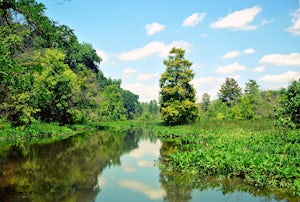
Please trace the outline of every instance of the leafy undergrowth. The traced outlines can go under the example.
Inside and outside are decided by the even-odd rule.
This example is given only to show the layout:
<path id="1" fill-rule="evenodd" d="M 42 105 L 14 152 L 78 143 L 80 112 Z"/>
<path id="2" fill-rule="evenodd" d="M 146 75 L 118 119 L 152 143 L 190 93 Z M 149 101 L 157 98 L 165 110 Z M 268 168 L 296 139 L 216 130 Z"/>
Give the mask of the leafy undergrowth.
<path id="1" fill-rule="evenodd" d="M 211 175 L 223 177 L 230 177 L 237 176 L 243 178 L 249 183 L 258 187 L 269 187 L 282 189 L 296 196 L 300 196 L 300 130 L 293 130 L 283 131 L 273 127 L 272 122 L 268 120 L 260 120 L 258 121 L 226 121 L 221 122 L 209 121 L 197 123 L 190 125 L 174 126 L 176 127 L 157 126 L 152 129 L 157 136 L 162 137 L 162 142 L 170 144 L 174 144 L 172 151 L 165 151 L 162 157 L 162 164 L 173 170 L 179 170 L 185 172 L 190 172 L 202 175 Z"/>
<path id="2" fill-rule="evenodd" d="M 66 126 L 61 126 L 57 123 L 34 123 L 25 127 L 26 126 L 16 127 L 12 127 L 10 124 L 6 123 L 1 123 L 0 126 L 0 142 L 5 143 L 16 143 L 21 141 L 42 142 L 43 140 L 52 141 L 63 139 L 75 134 L 74 130 L 73 130 Z"/>

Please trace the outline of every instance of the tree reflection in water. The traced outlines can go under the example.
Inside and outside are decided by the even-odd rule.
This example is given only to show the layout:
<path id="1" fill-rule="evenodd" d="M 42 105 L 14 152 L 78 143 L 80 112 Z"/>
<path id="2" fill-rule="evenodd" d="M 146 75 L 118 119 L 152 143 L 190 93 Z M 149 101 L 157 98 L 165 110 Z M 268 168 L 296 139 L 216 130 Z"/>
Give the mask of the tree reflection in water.
<path id="1" fill-rule="evenodd" d="M 136 147 L 139 139 L 134 132 L 119 132 L 118 134 L 111 132 L 98 132 L 93 134 L 83 134 L 64 140 L 47 144 L 26 144 L 22 143 L 13 146 L 2 148 L 0 152 L 0 197 L 2 201 L 92 201 L 100 190 L 97 176 L 102 173 L 103 169 L 112 164 L 116 165 L 120 163 L 120 156 L 125 153 Z"/>
<path id="2" fill-rule="evenodd" d="M 29 144 L 21 143 L 11 146 L 1 145 L 0 150 L 0 195 L 1 201 L 81 201 L 95 201 L 103 187 L 103 192 L 99 195 L 104 194 L 103 182 L 99 181 L 101 175 L 105 169 L 115 167 L 121 164 L 120 158 L 123 154 L 127 154 L 134 149 L 138 148 L 140 140 L 146 140 L 154 143 L 157 139 L 149 134 L 150 130 L 140 129 L 133 129 L 126 131 L 119 131 L 115 132 L 111 131 L 81 134 L 67 139 L 50 143 L 38 144 Z M 159 180 L 161 188 L 159 187 L 152 190 L 147 186 L 136 181 L 119 181 L 119 187 L 128 188 L 134 187 L 136 192 L 147 190 L 159 195 L 148 198 L 150 201 L 160 199 L 164 196 L 164 201 L 181 202 L 205 200 L 210 200 L 209 195 L 207 199 L 202 198 L 202 193 L 207 193 L 212 190 L 211 194 L 219 194 L 222 201 L 228 201 L 228 197 L 230 197 L 236 193 L 241 193 L 241 197 L 249 196 L 251 201 L 275 201 L 284 200 L 292 202 L 299 201 L 299 198 L 290 197 L 278 192 L 259 188 L 245 184 L 242 179 L 234 178 L 226 178 L 221 180 L 215 177 L 209 176 L 198 176 L 193 173 L 173 171 L 169 166 L 168 155 L 174 151 L 182 149 L 176 145 L 176 141 L 161 140 L 160 157 L 160 166 L 155 168 L 160 173 Z M 157 182 L 157 178 L 151 180 Z M 197 197 L 194 193 L 198 193 Z"/>

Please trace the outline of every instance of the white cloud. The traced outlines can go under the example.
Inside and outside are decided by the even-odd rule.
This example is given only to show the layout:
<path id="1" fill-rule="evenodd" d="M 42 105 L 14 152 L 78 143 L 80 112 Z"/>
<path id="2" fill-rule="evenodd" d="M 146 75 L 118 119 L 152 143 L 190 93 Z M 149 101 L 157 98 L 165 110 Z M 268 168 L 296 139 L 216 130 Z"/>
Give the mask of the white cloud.
<path id="1" fill-rule="evenodd" d="M 199 77 L 201 78 L 193 79 L 191 83 L 193 84 L 195 88 L 198 88 L 205 85 L 214 83 L 216 80 L 216 78 L 214 77 Z"/>
<path id="2" fill-rule="evenodd" d="M 267 64 L 279 66 L 299 66 L 300 68 L 300 53 L 292 53 L 288 55 L 280 54 L 272 54 L 263 56 L 259 61 L 259 63 L 263 64 Z"/>
<path id="3" fill-rule="evenodd" d="M 131 74 L 134 74 L 138 72 L 136 69 L 132 68 L 125 68 L 124 70 L 123 68 L 122 74 L 123 72 L 123 77 L 125 78 L 129 78 L 133 75 Z"/>
<path id="4" fill-rule="evenodd" d="M 251 48 L 247 49 L 246 49 L 242 52 L 245 54 L 251 54 L 255 53 L 255 50 Z"/>
<path id="5" fill-rule="evenodd" d="M 123 88 L 132 92 L 138 95 L 139 95 L 139 101 L 143 102 L 147 102 L 152 100 L 154 99 L 158 99 L 159 95 L 159 90 L 160 90 L 158 85 L 148 85 L 148 86 L 142 83 L 133 83 L 129 84 L 122 84 L 122 88 Z"/>
<path id="6" fill-rule="evenodd" d="M 255 72 L 263 72 L 265 70 L 265 66 L 260 66 L 255 68 L 252 70 Z"/>
<path id="7" fill-rule="evenodd" d="M 182 26 L 186 26 L 184 27 L 188 26 L 192 27 L 197 25 L 198 23 L 202 22 L 205 17 L 206 14 L 204 13 L 194 13 L 194 14 L 188 17 L 183 21 Z"/>
<path id="8" fill-rule="evenodd" d="M 160 41 L 155 41 L 148 43 L 148 44 L 141 48 L 137 48 L 127 52 L 124 52 L 119 55 L 119 59 L 124 60 L 136 60 L 143 59 L 152 55 L 156 55 L 160 57 L 166 57 L 171 49 L 171 48 L 175 47 L 184 49 L 187 51 L 189 50 L 191 46 L 188 42 L 182 41 L 173 41 L 173 42 L 169 44 L 165 44 L 164 42 Z"/>
<path id="9" fill-rule="evenodd" d="M 273 19 L 269 20 L 263 19 L 260 24 L 262 26 L 275 22 L 274 21 Z"/>
<path id="10" fill-rule="evenodd" d="M 165 193 L 163 189 L 161 188 L 154 188 L 148 185 L 146 185 L 142 183 L 137 181 L 123 180 L 124 181 L 120 181 L 119 184 L 122 187 L 127 188 L 133 191 L 141 193 L 147 196 L 149 199 L 154 200 L 158 200 L 163 199 L 163 198 L 165 195 Z"/>
<path id="11" fill-rule="evenodd" d="M 147 32 L 147 35 L 153 35 L 162 31 L 165 29 L 165 25 L 160 24 L 156 22 L 153 23 L 149 24 L 148 23 L 145 27 Z"/>
<path id="12" fill-rule="evenodd" d="M 255 50 L 251 48 L 247 49 L 246 49 L 243 51 L 242 52 L 238 50 L 233 50 L 226 53 L 222 56 L 222 59 L 228 59 L 237 57 L 242 54 L 251 54 L 255 53 Z"/>
<path id="13" fill-rule="evenodd" d="M 137 78 L 138 80 L 143 81 L 150 80 L 156 78 L 160 77 L 159 76 L 159 74 L 157 73 L 152 74 L 150 73 L 146 73 L 144 74 L 139 74 Z"/>
<path id="14" fill-rule="evenodd" d="M 217 68 L 216 72 L 218 73 L 225 74 L 232 73 L 238 71 L 245 71 L 246 69 L 246 67 L 242 65 L 240 65 L 240 64 L 236 62 L 225 66 L 221 66 L 218 68 Z"/>
<path id="15" fill-rule="evenodd" d="M 232 51 L 230 51 L 226 53 L 226 54 L 222 56 L 222 59 L 225 59 L 234 58 L 240 55 L 242 53 L 240 51 L 234 50 Z"/>
<path id="16" fill-rule="evenodd" d="M 292 24 L 288 29 L 287 27 L 287 31 L 291 33 L 296 36 L 299 36 L 300 34 L 300 8 L 298 8 L 295 12 L 291 14 L 292 16 Z"/>
<path id="17" fill-rule="evenodd" d="M 109 58 L 108 56 L 103 50 L 95 49 L 96 50 L 96 54 L 102 59 L 101 64 L 103 64 L 107 62 L 108 62 Z"/>
<path id="18" fill-rule="evenodd" d="M 300 73 L 298 72 L 289 71 L 287 72 L 286 72 L 282 74 L 266 75 L 264 76 L 259 78 L 260 81 L 268 82 L 273 83 L 290 82 L 294 80 L 298 80 L 300 77 Z"/>
<path id="19" fill-rule="evenodd" d="M 242 10 L 233 12 L 213 23 L 211 25 L 212 28 L 219 28 L 223 29 L 227 28 L 231 28 L 235 30 L 253 30 L 258 28 L 257 26 L 251 25 L 249 24 L 254 21 L 254 19 L 259 12 L 260 14 L 261 8 L 257 6 L 254 7 Z"/>

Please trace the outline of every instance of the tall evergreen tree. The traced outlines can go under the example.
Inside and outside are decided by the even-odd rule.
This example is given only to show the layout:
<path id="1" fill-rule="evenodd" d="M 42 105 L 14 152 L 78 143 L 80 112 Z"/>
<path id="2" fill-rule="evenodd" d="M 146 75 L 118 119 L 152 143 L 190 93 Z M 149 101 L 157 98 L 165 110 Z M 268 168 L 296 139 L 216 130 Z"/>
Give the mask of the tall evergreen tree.
<path id="1" fill-rule="evenodd" d="M 191 69 L 192 63 L 184 57 L 185 51 L 181 49 L 176 48 L 172 48 L 168 56 L 168 60 L 164 60 L 164 64 L 166 67 L 166 71 L 161 75 L 160 82 L 160 110 L 162 115 L 162 119 L 169 125 L 174 125 L 187 123 L 195 121 L 198 113 L 198 108 L 195 103 L 196 99 L 195 96 L 196 92 L 194 88 L 190 83 L 194 76 L 194 74 Z"/>
<path id="2" fill-rule="evenodd" d="M 201 109 L 205 112 L 207 111 L 211 103 L 210 99 L 210 95 L 208 93 L 204 93 L 202 97 L 201 104 Z"/>
<path id="3" fill-rule="evenodd" d="M 236 80 L 232 78 L 226 78 L 225 82 L 222 84 L 220 89 L 218 93 L 218 96 L 221 101 L 226 103 L 228 107 L 229 106 L 232 106 L 234 102 L 236 102 L 241 95 L 242 93 L 241 89 L 238 84 Z"/>

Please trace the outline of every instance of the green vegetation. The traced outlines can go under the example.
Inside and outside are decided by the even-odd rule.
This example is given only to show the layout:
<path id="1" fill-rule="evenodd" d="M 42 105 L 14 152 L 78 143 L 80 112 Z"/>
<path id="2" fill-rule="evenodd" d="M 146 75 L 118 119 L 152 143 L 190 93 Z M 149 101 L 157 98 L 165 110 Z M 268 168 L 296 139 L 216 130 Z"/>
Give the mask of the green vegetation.
<path id="1" fill-rule="evenodd" d="M 164 60 L 164 64 L 166 65 L 166 71 L 161 75 L 160 82 L 160 110 L 162 118 L 167 124 L 172 125 L 183 124 L 187 123 L 194 122 L 198 115 L 198 108 L 195 103 L 196 99 L 195 97 L 196 91 L 190 83 L 194 77 L 194 73 L 191 69 L 192 63 L 184 57 L 185 50 L 173 48 L 169 53 L 168 60 Z"/>
<path id="2" fill-rule="evenodd" d="M 161 89 L 159 104 L 154 99 L 148 103 L 139 103 L 139 96 L 121 88 L 121 80 L 106 78 L 99 67 L 101 59 L 90 44 L 79 42 L 72 29 L 64 25 L 59 25 L 44 15 L 45 6 L 33 0 L 0 1 L 0 140 L 15 143 L 27 139 L 47 137 L 51 140 L 63 139 L 83 130 L 115 128 L 119 129 L 140 127 L 142 121 L 147 122 L 153 132 L 163 138 L 162 161 L 168 169 L 200 175 L 214 175 L 226 177 L 237 176 L 256 186 L 267 186 L 285 189 L 300 197 L 300 135 L 300 80 L 291 82 L 287 89 L 261 91 L 255 80 L 249 80 L 244 91 L 233 78 L 227 78 L 220 88 L 217 100 L 211 101 L 208 94 L 204 93 L 199 107 L 195 102 L 195 90 L 190 83 L 194 77 L 190 61 L 184 58 L 185 50 L 173 48 L 164 63 L 167 69 L 161 76 L 159 84 Z M 161 117 L 166 125 L 180 125 L 171 127 L 153 122 Z M 168 151 L 164 151 L 164 145 L 168 145 Z M 76 144 L 73 150 L 81 147 Z M 138 121 L 127 122 L 134 119 Z"/>
<path id="3" fill-rule="evenodd" d="M 28 144 L 22 143 L 12 146 L 1 145 L 0 150 L 1 163 L 0 170 L 0 195 L 2 201 L 67 201 L 71 202 L 78 201 L 94 201 L 97 195 L 101 190 L 102 186 L 99 182 L 98 177 L 106 167 L 120 164 L 120 159 L 121 155 L 130 151 L 138 146 L 137 141 L 141 133 L 136 133 L 132 132 L 129 136 L 126 131 L 116 133 L 102 131 L 91 133 L 83 133 L 61 141 L 42 144 Z"/>
<path id="4" fill-rule="evenodd" d="M 257 187 L 280 188 L 295 195 L 300 195 L 300 168 L 299 163 L 300 149 L 299 145 L 300 141 L 300 130 L 279 130 L 272 125 L 272 120 L 251 121 L 236 120 L 232 121 L 204 121 L 193 124 L 173 127 L 157 126 L 153 128 L 153 132 L 158 136 L 163 137 L 162 156 L 162 161 L 167 170 L 186 172 L 196 175 L 227 177 L 231 177 L 236 176 L 245 179 L 245 181 Z M 164 148 L 164 144 L 169 145 Z"/>
<path id="5" fill-rule="evenodd" d="M 299 81 L 293 81 L 286 90 L 282 88 L 281 94 L 283 98 L 281 100 L 279 109 L 277 109 L 277 118 L 279 119 L 277 123 L 280 126 L 292 128 L 300 128 L 300 78 Z"/>
<path id="6" fill-rule="evenodd" d="M 271 118 L 273 119 L 277 116 L 275 112 L 280 106 L 280 102 L 284 102 L 286 100 L 286 96 L 281 95 L 286 91 L 284 89 L 278 90 L 270 90 L 264 91 L 260 90 L 258 85 L 255 80 L 250 80 L 246 83 L 246 87 L 243 94 L 241 89 L 233 78 L 226 78 L 226 82 L 222 85 L 218 94 L 219 95 L 219 99 L 212 101 L 210 101 L 207 95 L 204 93 L 200 105 L 200 119 L 225 120 L 254 120 L 267 118 Z M 296 111 L 297 107 L 292 110 Z M 296 98 L 292 100 L 297 100 Z"/>
<path id="7" fill-rule="evenodd" d="M 0 119 L 5 119 L 14 126 L 32 127 L 29 125 L 40 123 L 51 123 L 55 122 L 61 125 L 70 124 L 85 124 L 99 121 L 132 119 L 142 113 L 136 109 L 141 109 L 138 96 L 121 88 L 121 81 L 105 77 L 99 67 L 101 59 L 90 44 L 78 42 L 77 38 L 71 29 L 64 25 L 59 25 L 44 15 L 45 6 L 33 0 L 21 0 L 15 1 L 5 0 L 0 2 L 0 95 Z"/>

